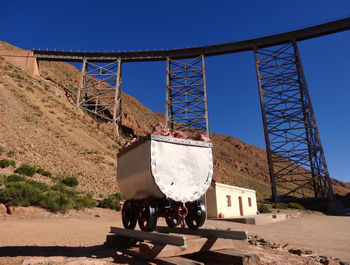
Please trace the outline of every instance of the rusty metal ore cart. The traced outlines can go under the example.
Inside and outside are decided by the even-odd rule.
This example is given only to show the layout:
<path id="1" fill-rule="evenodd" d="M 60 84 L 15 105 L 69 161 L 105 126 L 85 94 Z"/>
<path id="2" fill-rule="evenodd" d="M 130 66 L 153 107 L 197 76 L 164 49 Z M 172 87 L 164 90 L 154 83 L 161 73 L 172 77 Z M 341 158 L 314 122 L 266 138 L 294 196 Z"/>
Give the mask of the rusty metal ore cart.
<path id="1" fill-rule="evenodd" d="M 204 224 L 206 217 L 206 209 L 204 204 L 201 199 L 207 190 L 211 182 L 213 173 L 212 144 L 206 142 L 190 140 L 158 135 L 149 135 L 118 153 L 117 179 L 120 190 L 125 196 L 127 200 L 124 203 L 122 211 L 122 218 L 123 224 L 126 229 L 134 229 L 138 221 L 141 230 L 146 231 L 152 231 L 155 229 L 158 217 L 164 217 L 169 227 L 175 227 L 181 224 L 182 228 L 186 225 L 191 229 L 196 229 Z"/>

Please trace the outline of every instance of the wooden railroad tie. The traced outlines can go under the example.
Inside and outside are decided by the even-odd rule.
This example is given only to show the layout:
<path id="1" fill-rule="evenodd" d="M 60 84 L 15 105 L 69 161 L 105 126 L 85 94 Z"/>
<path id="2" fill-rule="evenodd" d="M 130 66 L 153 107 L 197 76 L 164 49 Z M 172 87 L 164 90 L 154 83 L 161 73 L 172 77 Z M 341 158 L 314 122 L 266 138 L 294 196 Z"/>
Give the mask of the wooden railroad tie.
<path id="1" fill-rule="evenodd" d="M 215 262 L 220 261 L 226 264 L 248 264 L 251 262 L 256 262 L 260 259 L 255 255 L 237 252 L 232 249 L 233 245 L 232 240 L 246 240 L 248 236 L 246 231 L 221 230 L 217 229 L 204 229 L 192 230 L 185 228 L 179 228 L 157 227 L 155 232 L 147 232 L 136 230 L 128 230 L 123 228 L 111 227 L 110 234 L 106 239 L 106 246 L 113 247 L 128 255 L 137 257 L 143 259 L 150 260 L 159 264 L 179 264 L 183 265 L 190 264 L 204 264 L 203 261 L 211 261 Z"/>

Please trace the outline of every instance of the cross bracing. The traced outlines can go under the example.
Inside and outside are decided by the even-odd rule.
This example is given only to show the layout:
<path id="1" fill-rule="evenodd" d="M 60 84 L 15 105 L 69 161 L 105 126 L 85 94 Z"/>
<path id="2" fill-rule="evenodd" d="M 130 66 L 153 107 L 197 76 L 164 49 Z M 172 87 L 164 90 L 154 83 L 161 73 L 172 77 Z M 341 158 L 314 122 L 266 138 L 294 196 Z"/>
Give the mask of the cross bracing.
<path id="1" fill-rule="evenodd" d="M 296 42 L 292 42 L 280 46 L 256 49 L 255 54 L 259 89 L 263 119 L 267 153 L 268 155 L 272 194 L 275 201 L 290 197 L 309 198 L 307 197 L 326 198 L 333 197 L 332 187 L 314 115 L 304 74 Z M 284 193 L 280 194 L 278 187 L 283 188 Z"/>
<path id="2" fill-rule="evenodd" d="M 119 126 L 121 115 L 121 61 L 120 59 L 114 62 L 100 63 L 90 62 L 85 59 L 83 62 L 81 84 L 79 88 L 76 105 L 80 108 L 104 121 L 112 122 Z"/>
<path id="3" fill-rule="evenodd" d="M 209 134 L 206 88 L 205 75 L 204 56 L 200 56 L 189 60 L 173 60 L 168 57 L 167 64 L 167 69 L 166 118 L 167 125 L 173 129 L 186 130 L 190 130 L 195 129 L 203 131 Z"/>

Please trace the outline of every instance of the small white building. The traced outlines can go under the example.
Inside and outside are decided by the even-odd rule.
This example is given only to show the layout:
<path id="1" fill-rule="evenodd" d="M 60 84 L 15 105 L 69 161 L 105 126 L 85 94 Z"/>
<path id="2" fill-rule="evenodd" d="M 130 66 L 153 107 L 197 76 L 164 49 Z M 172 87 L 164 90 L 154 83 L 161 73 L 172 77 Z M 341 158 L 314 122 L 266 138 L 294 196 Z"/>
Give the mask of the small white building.
<path id="1" fill-rule="evenodd" d="M 247 189 L 229 185 L 224 184 L 213 181 L 206 194 L 207 206 L 207 218 L 228 218 L 244 216 L 255 215 L 257 214 L 257 207 L 256 194 L 255 190 Z"/>

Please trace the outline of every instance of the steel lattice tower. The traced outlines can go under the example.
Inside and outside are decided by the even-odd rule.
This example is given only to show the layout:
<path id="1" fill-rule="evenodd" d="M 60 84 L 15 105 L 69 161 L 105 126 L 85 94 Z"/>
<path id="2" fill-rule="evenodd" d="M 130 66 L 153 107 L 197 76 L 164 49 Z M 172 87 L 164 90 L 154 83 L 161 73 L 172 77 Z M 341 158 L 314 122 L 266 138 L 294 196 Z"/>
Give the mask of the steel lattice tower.
<path id="1" fill-rule="evenodd" d="M 116 124 L 117 134 L 118 132 L 118 128 L 121 123 L 121 60 L 104 63 L 92 63 L 85 59 L 84 58 L 81 76 L 81 83 L 78 92 L 76 106 L 104 121 L 109 121 Z"/>
<path id="2" fill-rule="evenodd" d="M 203 55 L 186 61 L 182 60 L 173 60 L 168 57 L 167 60 L 167 78 L 166 101 L 166 122 L 169 127 L 173 129 L 186 130 L 197 129 L 205 132 L 209 135 L 208 113 L 207 102 L 204 56 Z"/>
<path id="3" fill-rule="evenodd" d="M 296 42 L 292 42 L 287 44 L 273 47 L 257 49 L 254 50 L 261 106 L 271 183 L 272 195 L 274 201 L 286 200 L 290 197 L 299 198 L 333 198 L 333 191 L 321 142 L 300 58 Z"/>

